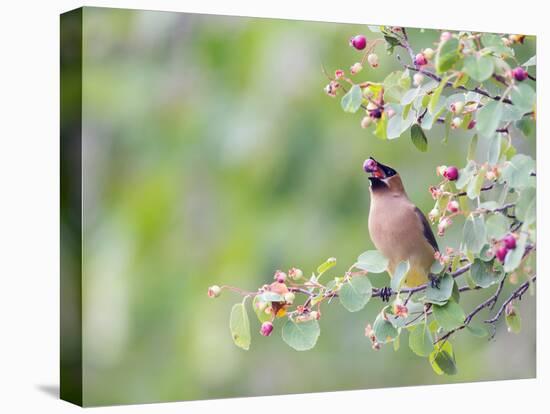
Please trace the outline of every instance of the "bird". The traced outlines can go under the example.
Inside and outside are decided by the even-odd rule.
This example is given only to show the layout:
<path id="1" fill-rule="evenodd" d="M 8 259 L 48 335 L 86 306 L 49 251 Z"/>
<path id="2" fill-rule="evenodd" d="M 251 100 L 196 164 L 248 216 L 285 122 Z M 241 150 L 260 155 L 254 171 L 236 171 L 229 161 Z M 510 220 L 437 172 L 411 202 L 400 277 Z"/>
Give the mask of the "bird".
<path id="1" fill-rule="evenodd" d="M 407 194 L 402 180 L 398 172 L 392 168 L 377 161 L 371 157 L 364 162 L 364 170 L 370 174 L 370 207 L 368 221 L 368 227 L 371 239 L 378 251 L 388 259 L 388 272 L 392 278 L 398 264 L 403 261 L 409 261 L 409 268 L 403 283 L 408 287 L 415 287 L 428 282 L 430 278 L 430 270 L 439 248 L 429 223 L 422 211 L 411 201 Z"/>

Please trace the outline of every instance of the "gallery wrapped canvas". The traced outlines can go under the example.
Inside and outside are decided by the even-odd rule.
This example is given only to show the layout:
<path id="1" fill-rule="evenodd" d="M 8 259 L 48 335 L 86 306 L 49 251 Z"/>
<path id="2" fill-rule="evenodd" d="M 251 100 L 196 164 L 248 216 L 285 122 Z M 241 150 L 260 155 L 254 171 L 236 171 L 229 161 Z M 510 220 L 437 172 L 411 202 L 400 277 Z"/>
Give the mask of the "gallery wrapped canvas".
<path id="1" fill-rule="evenodd" d="M 76 404 L 90 406 L 271 395 L 535 377 L 536 195 L 536 37 L 523 34 L 443 30 L 84 7 L 61 15 L 61 398 Z"/>

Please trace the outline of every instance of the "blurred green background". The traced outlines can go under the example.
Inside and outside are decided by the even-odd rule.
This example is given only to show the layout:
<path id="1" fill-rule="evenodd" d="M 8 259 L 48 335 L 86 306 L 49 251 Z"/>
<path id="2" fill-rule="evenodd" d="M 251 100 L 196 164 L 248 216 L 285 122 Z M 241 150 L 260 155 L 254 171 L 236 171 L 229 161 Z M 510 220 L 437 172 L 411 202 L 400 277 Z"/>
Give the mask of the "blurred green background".
<path id="1" fill-rule="evenodd" d="M 436 182 L 435 167 L 441 164 L 462 166 L 469 138 L 455 133 L 446 146 L 440 143 L 443 131 L 437 127 L 429 133 L 430 152 L 416 152 L 407 134 L 394 141 L 381 141 L 359 126 L 361 115 L 343 113 L 337 100 L 324 95 L 323 63 L 331 74 L 337 68 L 348 69 L 361 55 L 346 45 L 351 36 L 361 32 L 372 38 L 367 26 L 109 9 L 84 8 L 83 40 L 83 192 L 84 212 L 83 257 L 83 336 L 84 404 L 95 405 L 311 392 L 531 377 L 535 375 L 534 297 L 521 301 L 524 329 L 520 335 L 508 334 L 501 323 L 494 342 L 459 334 L 454 345 L 460 373 L 453 377 L 437 377 L 426 360 L 409 352 L 404 334 L 397 353 L 389 345 L 376 353 L 364 335 L 364 327 L 380 309 L 379 301 L 372 301 L 362 313 L 350 314 L 336 303 L 324 307 L 318 346 L 310 352 L 295 352 L 282 341 L 278 331 L 267 339 L 258 334 L 259 324 L 250 311 L 253 335 L 251 351 L 245 352 L 233 345 L 228 325 L 230 307 L 242 298 L 227 292 L 213 302 L 206 295 L 208 285 L 228 284 L 252 290 L 271 280 L 274 270 L 297 266 L 309 272 L 331 255 L 338 259 L 335 275 L 346 270 L 358 254 L 373 247 L 368 235 L 368 181 L 360 166 L 369 154 L 400 171 L 412 200 L 426 213 L 433 205 L 427 187 Z M 379 81 L 399 67 L 394 57 L 386 55 L 381 45 L 379 69 L 366 68 L 357 78 Z M 438 31 L 409 30 L 415 50 L 430 46 L 440 36 Z M 486 292 L 474 292 L 463 297 L 466 310 L 475 305 Z M 450 230 L 439 246 L 458 246 L 460 234 Z M 534 54 L 534 40 L 518 49 L 521 62 Z M 534 141 L 517 142 L 520 151 L 534 154 Z M 379 287 L 387 283 L 386 275 L 373 277 Z"/>

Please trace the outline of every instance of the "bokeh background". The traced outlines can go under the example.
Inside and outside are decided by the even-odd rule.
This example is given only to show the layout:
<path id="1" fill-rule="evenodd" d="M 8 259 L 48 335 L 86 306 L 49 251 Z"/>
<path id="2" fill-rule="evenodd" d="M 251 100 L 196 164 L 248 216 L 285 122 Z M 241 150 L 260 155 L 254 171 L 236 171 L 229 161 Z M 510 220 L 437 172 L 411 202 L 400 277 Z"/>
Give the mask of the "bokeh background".
<path id="1" fill-rule="evenodd" d="M 429 132 L 429 153 L 419 153 L 406 134 L 394 141 L 381 141 L 359 126 L 361 115 L 343 113 L 337 100 L 324 95 L 323 88 L 327 81 L 320 67 L 348 69 L 361 56 L 346 44 L 351 36 L 361 32 L 372 38 L 367 26 L 145 11 L 85 8 L 83 23 L 83 350 L 84 404 L 95 405 L 250 396 L 533 377 L 535 373 L 535 321 L 534 296 L 520 302 L 524 328 L 519 335 L 508 334 L 502 322 L 492 342 L 460 333 L 454 341 L 459 373 L 452 377 L 436 376 L 426 360 L 410 353 L 404 333 L 398 352 L 388 346 L 374 352 L 363 332 L 366 322 L 373 320 L 381 304 L 373 300 L 363 312 L 349 313 L 335 302 L 324 308 L 319 341 L 313 351 L 297 352 L 285 345 L 277 331 L 267 339 L 258 334 L 259 324 L 251 311 L 252 347 L 247 353 L 233 345 L 228 326 L 230 307 L 242 298 L 226 292 L 214 302 L 205 295 L 209 284 L 229 284 L 252 290 L 271 280 L 274 270 L 297 266 L 309 272 L 331 255 L 339 259 L 333 275 L 341 275 L 362 251 L 373 248 L 366 229 L 369 204 L 368 181 L 361 169 L 363 160 L 371 155 L 401 172 L 412 200 L 426 213 L 433 204 L 427 187 L 436 182 L 435 167 L 441 164 L 462 166 L 469 136 L 454 133 L 446 145 L 440 142 L 444 131 L 438 126 Z M 400 66 L 379 47 L 380 67 L 375 70 L 365 67 L 359 78 L 378 81 Z M 439 31 L 410 29 L 409 33 L 415 50 L 430 46 L 439 36 Z M 532 39 L 516 50 L 521 63 L 534 54 L 535 45 Z M 478 304 L 485 292 L 472 292 L 461 299 L 466 309 Z M 439 245 L 457 247 L 461 239 L 458 231 L 449 231 Z M 517 141 L 518 150 L 534 155 L 534 139 Z M 376 286 L 387 284 L 386 275 L 372 277 Z"/>

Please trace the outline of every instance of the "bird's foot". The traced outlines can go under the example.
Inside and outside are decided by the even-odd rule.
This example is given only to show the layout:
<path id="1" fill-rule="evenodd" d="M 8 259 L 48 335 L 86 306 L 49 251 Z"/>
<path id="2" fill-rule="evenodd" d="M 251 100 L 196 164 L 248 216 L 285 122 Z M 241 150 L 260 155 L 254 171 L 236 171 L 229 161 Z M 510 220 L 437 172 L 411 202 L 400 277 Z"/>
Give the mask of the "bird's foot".
<path id="1" fill-rule="evenodd" d="M 439 289 L 440 283 L 439 277 L 431 274 L 428 276 L 430 281 L 430 286 L 435 289 Z"/>
<path id="2" fill-rule="evenodd" d="M 389 302 L 390 299 L 393 293 L 391 287 L 387 286 L 389 287 L 384 287 L 380 289 L 380 298 L 381 298 L 383 302 Z"/>

